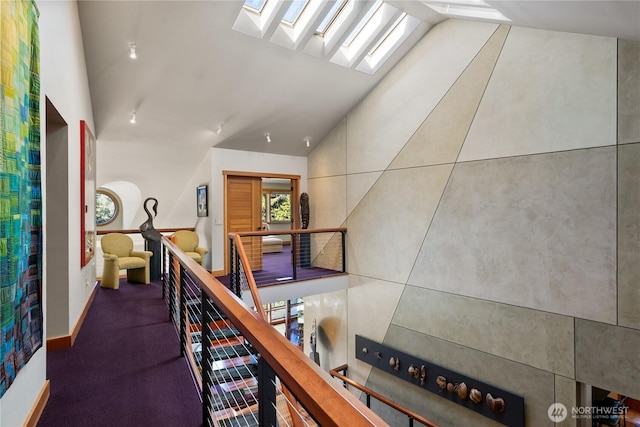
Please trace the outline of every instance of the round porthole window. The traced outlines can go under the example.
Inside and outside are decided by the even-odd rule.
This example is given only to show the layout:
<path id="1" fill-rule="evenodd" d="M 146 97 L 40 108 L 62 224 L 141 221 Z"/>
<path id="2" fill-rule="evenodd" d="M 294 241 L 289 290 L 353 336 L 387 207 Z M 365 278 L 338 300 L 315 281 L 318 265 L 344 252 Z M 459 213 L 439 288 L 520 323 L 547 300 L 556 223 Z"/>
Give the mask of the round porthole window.
<path id="1" fill-rule="evenodd" d="M 117 217 L 118 213 L 118 204 L 113 196 L 106 192 L 97 189 L 96 196 L 96 224 L 99 226 L 106 225 L 110 223 Z"/>

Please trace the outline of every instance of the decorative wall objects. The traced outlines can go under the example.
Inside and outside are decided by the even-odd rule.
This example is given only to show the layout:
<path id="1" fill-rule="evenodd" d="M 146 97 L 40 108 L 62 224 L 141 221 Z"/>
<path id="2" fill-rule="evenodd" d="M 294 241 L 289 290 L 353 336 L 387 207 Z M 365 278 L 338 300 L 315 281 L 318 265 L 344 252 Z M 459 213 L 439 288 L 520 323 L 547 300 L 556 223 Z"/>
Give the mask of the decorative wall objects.
<path id="1" fill-rule="evenodd" d="M 38 11 L 34 1 L 1 1 L 0 6 L 0 30 L 2 41 L 0 56 L 2 60 L 0 75 L 0 320 L 1 333 L 0 342 L 0 398 L 14 381 L 19 371 L 42 345 L 43 335 L 42 296 L 42 214 L 40 148 L 40 96 Z"/>
<path id="2" fill-rule="evenodd" d="M 81 221 L 81 267 L 85 267 L 94 256 L 95 251 L 96 231 L 95 197 L 96 189 L 96 142 L 93 134 L 84 120 L 80 121 L 80 131 L 81 139 L 80 144 L 81 175 L 80 179 L 81 211 L 80 215 Z"/>
<path id="3" fill-rule="evenodd" d="M 505 425 L 514 426 L 524 426 L 524 399 L 520 396 L 451 370 L 358 335 L 356 335 L 356 358 L 399 378 L 412 383 L 419 387 L 481 414 Z"/>

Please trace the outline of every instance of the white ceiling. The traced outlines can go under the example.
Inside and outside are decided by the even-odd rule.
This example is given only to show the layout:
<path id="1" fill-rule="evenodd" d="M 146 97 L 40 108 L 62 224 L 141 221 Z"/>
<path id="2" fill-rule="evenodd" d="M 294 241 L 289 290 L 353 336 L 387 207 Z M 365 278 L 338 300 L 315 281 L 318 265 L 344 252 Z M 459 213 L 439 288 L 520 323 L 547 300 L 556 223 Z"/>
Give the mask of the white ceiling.
<path id="1" fill-rule="evenodd" d="M 423 22 L 404 46 L 373 76 L 234 31 L 232 27 L 243 1 L 79 1 L 79 12 L 97 137 L 98 141 L 124 141 L 150 143 L 157 147 L 176 143 L 185 149 L 205 152 L 212 146 L 242 150 L 306 156 L 331 130 L 376 84 L 414 43 L 434 25 L 445 19 L 418 1 L 386 1 L 394 6 L 408 12 Z M 488 0 L 490 4 L 512 19 L 512 25 L 640 40 L 640 1 L 494 1 Z M 127 56 L 131 42 L 137 45 L 138 60 L 133 61 Z M 136 111 L 136 125 L 128 123 L 132 111 Z M 224 127 L 219 135 L 214 131 L 222 122 Z M 268 144 L 264 136 L 268 131 L 273 141 Z M 303 140 L 308 137 L 312 145 L 308 149 Z"/>

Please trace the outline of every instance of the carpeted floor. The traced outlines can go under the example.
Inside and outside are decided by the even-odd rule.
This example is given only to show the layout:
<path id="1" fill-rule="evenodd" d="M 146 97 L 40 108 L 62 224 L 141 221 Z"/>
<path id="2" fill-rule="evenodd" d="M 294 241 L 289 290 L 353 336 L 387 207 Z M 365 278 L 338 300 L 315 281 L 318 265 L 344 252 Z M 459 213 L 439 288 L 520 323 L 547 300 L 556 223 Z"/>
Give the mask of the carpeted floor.
<path id="1" fill-rule="evenodd" d="M 119 291 L 99 287 L 73 348 L 47 353 L 47 376 L 51 382 L 51 396 L 38 425 L 42 427 L 108 426 L 129 427 L 196 427 L 202 425 L 202 411 L 199 397 L 185 359 L 179 356 L 179 340 L 174 327 L 169 321 L 167 308 L 161 297 L 161 281 L 153 282 L 149 285 L 131 284 L 122 278 Z"/>

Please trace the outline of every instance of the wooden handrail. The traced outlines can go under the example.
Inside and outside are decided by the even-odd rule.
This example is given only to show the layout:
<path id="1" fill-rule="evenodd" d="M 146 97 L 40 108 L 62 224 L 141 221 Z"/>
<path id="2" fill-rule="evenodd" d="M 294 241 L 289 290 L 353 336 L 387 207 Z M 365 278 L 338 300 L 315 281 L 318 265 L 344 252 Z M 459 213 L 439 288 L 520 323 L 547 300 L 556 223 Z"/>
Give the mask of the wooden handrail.
<path id="1" fill-rule="evenodd" d="M 216 279 L 200 266 L 197 262 L 183 254 L 168 238 L 163 237 L 163 243 L 178 261 L 189 273 L 191 278 L 226 315 L 232 323 L 247 339 L 276 374 L 319 424 L 323 426 L 387 426 L 388 424 L 345 389 L 333 383 L 327 374 L 280 333 Z"/>
<path id="2" fill-rule="evenodd" d="M 229 233 L 229 237 L 233 237 L 235 234 L 241 237 L 252 236 L 281 235 L 300 234 L 322 233 L 335 232 L 346 232 L 348 228 L 340 227 L 334 228 L 328 228 L 306 229 L 277 230 L 262 230 L 243 232 L 239 232 Z"/>
<path id="3" fill-rule="evenodd" d="M 243 266 L 244 271 L 250 273 L 245 275 L 248 282 L 248 286 L 254 302 L 256 308 L 262 319 L 266 320 L 267 318 L 255 280 L 252 273 L 250 275 L 251 269 L 250 263 L 240 237 L 241 236 L 235 236 L 235 245 L 238 251 L 239 258 Z"/>
<path id="4" fill-rule="evenodd" d="M 348 370 L 348 365 L 344 364 L 329 371 L 332 376 L 339 379 L 344 382 L 373 397 L 379 401 L 424 425 L 428 427 L 438 427 L 440 426 L 414 412 L 403 407 L 374 391 L 350 379 L 340 372 Z"/>
<path id="5" fill-rule="evenodd" d="M 99 235 L 103 235 L 113 233 L 132 234 L 141 233 L 140 229 L 131 229 L 119 230 L 111 229 L 107 230 L 102 229 L 95 231 Z M 165 228 L 157 229 L 158 232 L 163 233 L 176 232 L 174 231 L 185 230 L 193 231 L 196 229 L 192 227 L 178 227 L 176 228 Z"/>

